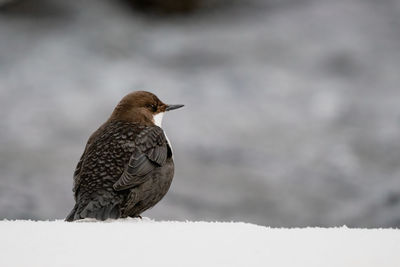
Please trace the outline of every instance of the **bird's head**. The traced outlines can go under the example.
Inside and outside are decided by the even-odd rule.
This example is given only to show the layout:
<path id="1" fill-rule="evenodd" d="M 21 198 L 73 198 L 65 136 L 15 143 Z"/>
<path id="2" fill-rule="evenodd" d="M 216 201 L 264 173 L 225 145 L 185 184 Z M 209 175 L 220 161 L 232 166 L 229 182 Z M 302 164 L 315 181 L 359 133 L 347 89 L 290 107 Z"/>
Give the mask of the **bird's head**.
<path id="1" fill-rule="evenodd" d="M 149 92 L 143 91 L 136 91 L 125 96 L 122 99 L 114 110 L 110 118 L 112 120 L 121 120 L 140 123 L 144 125 L 149 125 L 154 124 L 160 127 L 164 113 L 171 110 L 177 109 L 185 105 L 170 105 L 166 104 L 159 100 L 157 96 Z"/>

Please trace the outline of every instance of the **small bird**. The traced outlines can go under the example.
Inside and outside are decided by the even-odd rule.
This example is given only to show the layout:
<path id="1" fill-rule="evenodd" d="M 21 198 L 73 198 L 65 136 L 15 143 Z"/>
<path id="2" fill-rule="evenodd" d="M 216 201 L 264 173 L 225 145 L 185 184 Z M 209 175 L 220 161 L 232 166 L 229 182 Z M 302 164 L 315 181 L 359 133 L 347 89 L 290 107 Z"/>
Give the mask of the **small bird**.
<path id="1" fill-rule="evenodd" d="M 73 190 L 76 203 L 65 221 L 72 221 L 87 218 L 93 218 L 100 220 L 134 217 L 140 217 L 141 213 L 157 204 L 169 190 L 174 174 L 174 167 L 173 154 L 170 142 L 161 127 L 162 118 L 165 112 L 183 107 L 183 105 L 168 105 L 159 100 L 157 96 L 149 92 L 138 91 L 126 95 L 118 104 L 107 121 L 91 135 L 74 173 L 74 183 Z"/>

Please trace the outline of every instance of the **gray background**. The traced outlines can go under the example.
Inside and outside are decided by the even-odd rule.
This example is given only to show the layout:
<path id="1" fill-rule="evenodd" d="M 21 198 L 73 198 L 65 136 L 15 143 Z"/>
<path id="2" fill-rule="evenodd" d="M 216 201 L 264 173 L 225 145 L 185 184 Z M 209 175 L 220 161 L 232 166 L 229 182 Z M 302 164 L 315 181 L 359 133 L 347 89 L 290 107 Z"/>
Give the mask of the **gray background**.
<path id="1" fill-rule="evenodd" d="M 170 113 L 164 119 L 164 128 L 173 144 L 176 161 L 176 174 L 170 191 L 160 204 L 143 215 L 156 219 L 244 221 L 273 226 L 330 226 L 341 225 L 369 227 L 400 226 L 400 0 L 304 0 L 228 1 L 209 6 L 189 15 L 169 16 L 150 15 L 136 12 L 119 1 L 96 0 L 76 1 L 46 0 L 26 1 L 20 7 L 1 9 L 0 17 L 0 218 L 17 219 L 45 219 L 64 218 L 73 206 L 72 188 L 72 174 L 89 135 L 105 120 L 121 97 L 133 90 L 148 90 L 155 93 L 166 103 L 187 104 L 184 109 Z"/>

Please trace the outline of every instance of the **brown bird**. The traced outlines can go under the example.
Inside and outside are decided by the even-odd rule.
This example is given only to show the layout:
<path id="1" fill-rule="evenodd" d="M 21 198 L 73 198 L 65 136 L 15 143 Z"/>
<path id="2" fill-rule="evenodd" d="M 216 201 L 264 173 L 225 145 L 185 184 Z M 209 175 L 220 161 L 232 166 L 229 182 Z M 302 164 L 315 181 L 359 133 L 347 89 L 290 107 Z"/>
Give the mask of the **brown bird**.
<path id="1" fill-rule="evenodd" d="M 183 107 L 183 105 L 168 105 L 159 100 L 154 94 L 142 91 L 127 94 L 118 104 L 107 121 L 96 131 L 90 137 L 75 170 L 73 191 L 76 204 L 65 220 L 72 221 L 85 218 L 94 218 L 100 220 L 134 217 L 140 217 L 141 213 L 157 204 L 167 192 L 171 184 L 174 174 L 174 165 L 171 145 L 161 127 L 161 123 L 164 112 Z"/>

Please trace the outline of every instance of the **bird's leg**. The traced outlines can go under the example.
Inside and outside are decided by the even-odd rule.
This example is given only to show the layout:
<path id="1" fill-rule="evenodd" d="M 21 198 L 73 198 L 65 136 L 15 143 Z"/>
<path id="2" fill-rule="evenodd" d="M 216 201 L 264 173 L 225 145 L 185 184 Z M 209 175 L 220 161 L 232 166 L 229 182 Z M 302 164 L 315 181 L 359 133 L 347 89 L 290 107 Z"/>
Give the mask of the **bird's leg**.
<path id="1" fill-rule="evenodd" d="M 138 218 L 142 219 L 142 216 L 138 215 L 134 215 L 136 216 L 130 216 L 128 217 L 134 218 Z"/>

